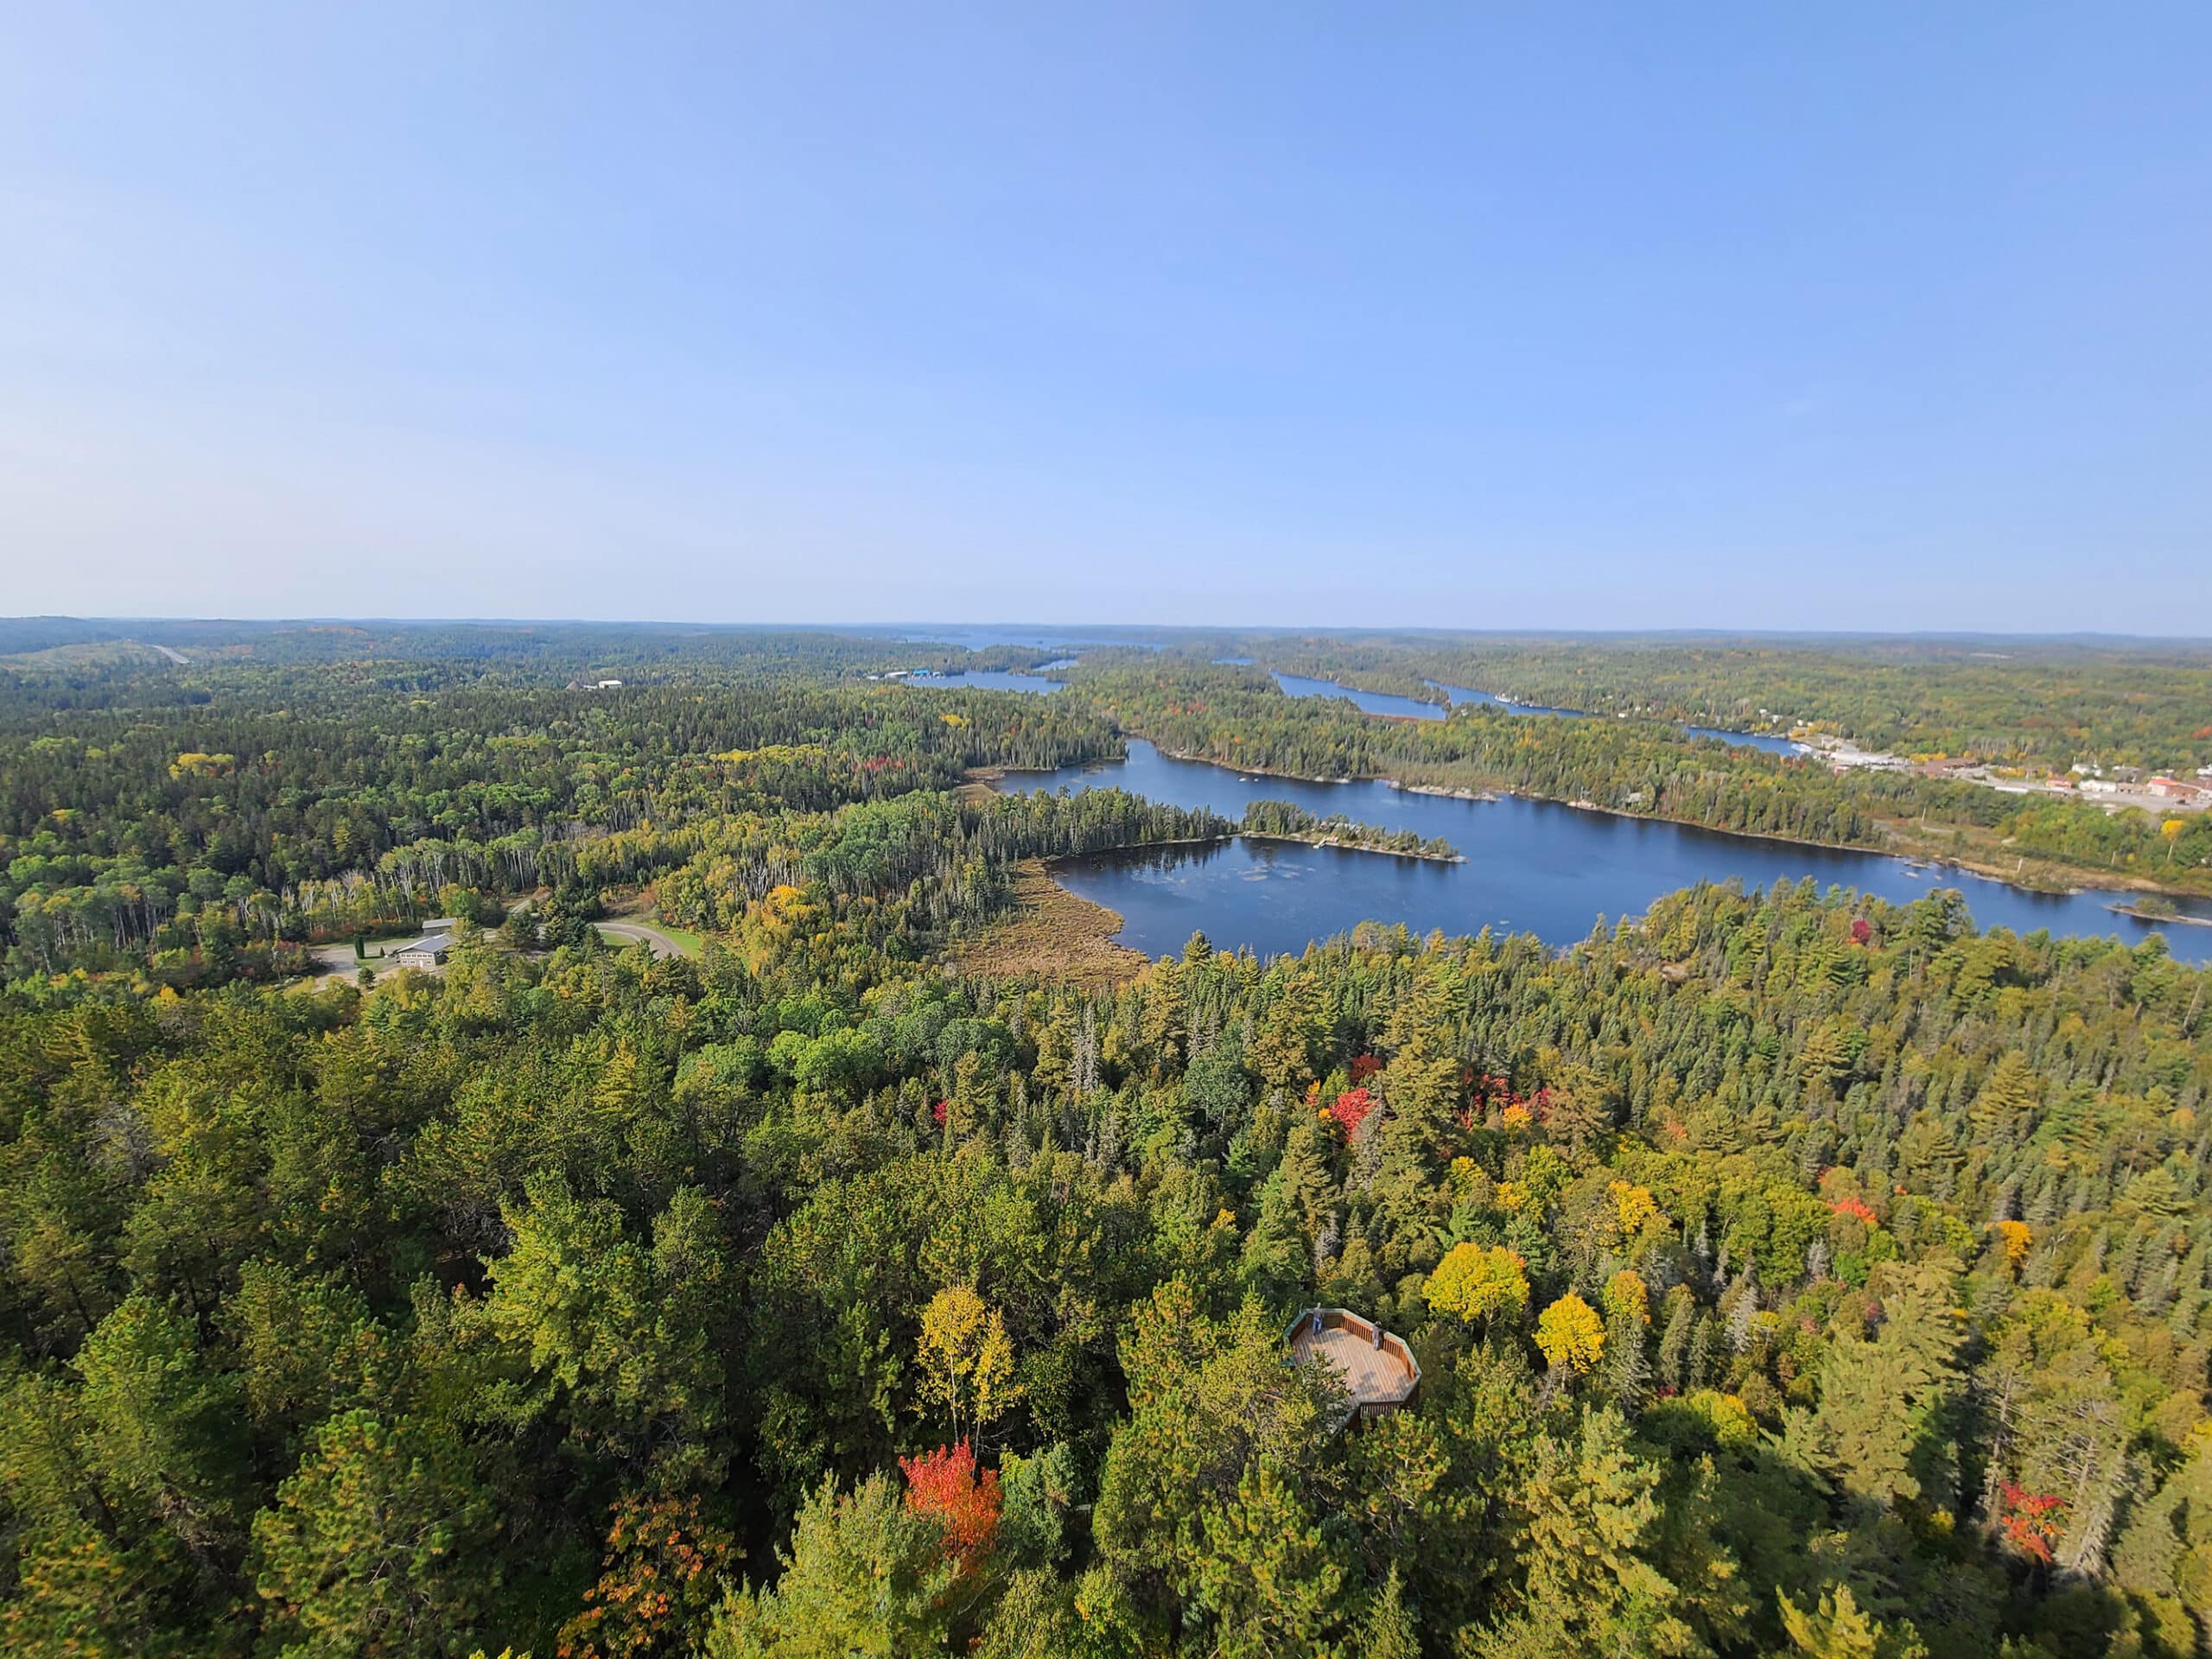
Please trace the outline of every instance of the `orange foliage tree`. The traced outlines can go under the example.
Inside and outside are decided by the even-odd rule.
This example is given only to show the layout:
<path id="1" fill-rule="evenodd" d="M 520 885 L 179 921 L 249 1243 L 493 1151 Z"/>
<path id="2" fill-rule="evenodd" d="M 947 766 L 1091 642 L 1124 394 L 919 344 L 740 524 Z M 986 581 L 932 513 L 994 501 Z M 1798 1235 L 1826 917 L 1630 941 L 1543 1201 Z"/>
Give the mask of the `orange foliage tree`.
<path id="1" fill-rule="evenodd" d="M 944 1530 L 945 1552 L 962 1579 L 972 1577 L 988 1559 L 994 1547 L 1001 1510 L 1000 1478 L 995 1471 L 978 1472 L 970 1443 L 965 1440 L 899 1462 L 909 1484 L 906 1500 L 910 1511 L 934 1518 Z"/>
<path id="2" fill-rule="evenodd" d="M 585 1610 L 564 1624 L 556 1635 L 556 1653 L 563 1659 L 648 1659 L 649 1656 L 695 1652 L 722 1592 L 724 1571 L 741 1554 L 731 1534 L 703 1517 L 696 1495 L 682 1499 L 632 1497 L 617 1502 L 599 1580 L 585 1595 Z"/>

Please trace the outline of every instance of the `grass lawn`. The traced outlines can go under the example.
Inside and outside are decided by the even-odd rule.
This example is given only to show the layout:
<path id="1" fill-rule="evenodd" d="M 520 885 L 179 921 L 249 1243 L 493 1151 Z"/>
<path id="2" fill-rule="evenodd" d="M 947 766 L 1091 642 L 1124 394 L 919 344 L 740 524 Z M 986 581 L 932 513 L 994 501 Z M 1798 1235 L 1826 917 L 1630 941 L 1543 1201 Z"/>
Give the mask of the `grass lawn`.
<path id="1" fill-rule="evenodd" d="M 649 924 L 683 947 L 687 954 L 696 957 L 702 949 L 706 938 L 702 934 L 677 927 L 656 914 Z"/>

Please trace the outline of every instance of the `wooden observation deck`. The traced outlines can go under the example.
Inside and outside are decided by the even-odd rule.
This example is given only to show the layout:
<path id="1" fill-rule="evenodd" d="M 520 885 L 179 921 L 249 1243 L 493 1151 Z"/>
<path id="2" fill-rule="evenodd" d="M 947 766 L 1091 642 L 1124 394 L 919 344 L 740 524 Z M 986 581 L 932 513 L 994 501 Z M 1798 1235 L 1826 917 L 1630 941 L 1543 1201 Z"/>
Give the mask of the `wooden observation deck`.
<path id="1" fill-rule="evenodd" d="M 1362 1417 L 1376 1417 L 1408 1402 L 1420 1382 L 1421 1370 L 1404 1340 L 1364 1318 L 1343 1308 L 1313 1308 L 1301 1314 L 1285 1333 L 1294 1363 L 1302 1366 L 1325 1362 L 1340 1373 L 1353 1413 Z"/>

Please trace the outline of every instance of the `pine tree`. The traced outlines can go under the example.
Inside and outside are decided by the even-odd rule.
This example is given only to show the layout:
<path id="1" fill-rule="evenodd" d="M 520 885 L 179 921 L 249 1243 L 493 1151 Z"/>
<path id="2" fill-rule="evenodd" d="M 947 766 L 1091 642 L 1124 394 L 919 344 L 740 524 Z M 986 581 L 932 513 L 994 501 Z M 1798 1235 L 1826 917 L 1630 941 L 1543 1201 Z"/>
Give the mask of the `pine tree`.
<path id="1" fill-rule="evenodd" d="M 937 1516 L 909 1508 L 892 1478 L 878 1473 L 842 1496 L 829 1478 L 801 1505 L 779 1575 L 772 1588 L 737 1590 L 719 1608 L 705 1646 L 706 1659 L 825 1659 L 852 1653 L 891 1655 L 940 1651 L 950 1622 L 946 1604 L 957 1569 L 945 1550 L 945 1533 Z"/>
<path id="2" fill-rule="evenodd" d="M 1777 1592 L 1783 1624 L 1795 1651 L 1812 1659 L 1926 1659 L 1926 1650 L 1909 1623 L 1891 1630 L 1859 1610 L 1847 1584 L 1836 1586 L 1832 1594 L 1822 1592 L 1816 1611 L 1802 1611 L 1785 1592 Z"/>
<path id="3" fill-rule="evenodd" d="M 1651 1371 L 1646 1348 L 1648 1335 L 1644 1321 L 1630 1308 L 1618 1308 L 1608 1319 L 1605 1348 L 1607 1382 L 1616 1404 L 1624 1412 L 1632 1415 L 1640 1410 L 1649 1391 Z"/>
<path id="4" fill-rule="evenodd" d="M 1697 1389 L 1706 1387 L 1713 1376 L 1713 1361 L 1712 1357 L 1713 1320 L 1701 1311 L 1694 1315 L 1686 1370 L 1688 1388 Z"/>
<path id="5" fill-rule="evenodd" d="M 1616 1410 L 1603 1408 L 1586 1412 L 1573 1439 L 1540 1435 L 1512 1502 L 1520 1526 L 1517 1553 L 1525 1570 L 1518 1609 L 1506 1619 L 1469 1640 L 1471 1651 L 1483 1659 L 1591 1653 L 1688 1654 L 1697 1646 L 1694 1632 L 1676 1614 L 1677 1591 L 1644 1554 L 1658 1520 L 1658 1470 L 1630 1452 L 1626 1422 Z"/>
<path id="6" fill-rule="evenodd" d="M 437 1426 L 405 1417 L 387 1424 L 368 1410 L 354 1409 L 334 1418 L 317 1431 L 298 1471 L 279 1488 L 275 1503 L 257 1516 L 253 1528 L 256 1586 L 289 1641 L 284 1651 L 304 1656 L 407 1656 L 420 1652 L 416 1633 L 428 1629 L 461 1638 L 484 1611 L 498 1575 L 485 1559 L 493 1535 L 493 1510 L 456 1439 Z"/>
<path id="7" fill-rule="evenodd" d="M 1692 1334 L 1699 1317 L 1694 1297 L 1687 1286 L 1677 1286 L 1669 1291 L 1665 1302 L 1667 1315 L 1659 1346 L 1659 1382 L 1668 1390 L 1680 1394 L 1689 1385 L 1689 1366 Z"/>
<path id="8" fill-rule="evenodd" d="M 1344 1567 L 1315 1518 L 1271 1460 L 1262 1459 L 1246 1471 L 1231 1501 L 1202 1516 L 1205 1548 L 1199 1559 L 1191 1601 L 1211 1618 L 1215 1634 L 1210 1650 L 1225 1659 L 1295 1659 L 1332 1653 L 1343 1621 Z"/>
<path id="9" fill-rule="evenodd" d="M 1353 1659 L 1421 1659 L 1417 1624 L 1404 1604 L 1398 1571 L 1394 1564 L 1388 1572 L 1383 1586 L 1372 1596 L 1351 1649 Z"/>
<path id="10" fill-rule="evenodd" d="M 1827 1473 L 1846 1491 L 1885 1506 L 1897 1499 L 1924 1497 L 1938 1503 L 1948 1498 L 1942 1419 L 1956 1382 L 1954 1357 L 1960 1338 L 1947 1275 L 1934 1268 L 1886 1270 L 1881 1279 L 1883 1321 L 1871 1340 L 1847 1332 L 1834 1342 L 1821 1373 L 1821 1396 L 1812 1423 Z M 1929 1491 L 1930 1481 L 1944 1489 Z"/>

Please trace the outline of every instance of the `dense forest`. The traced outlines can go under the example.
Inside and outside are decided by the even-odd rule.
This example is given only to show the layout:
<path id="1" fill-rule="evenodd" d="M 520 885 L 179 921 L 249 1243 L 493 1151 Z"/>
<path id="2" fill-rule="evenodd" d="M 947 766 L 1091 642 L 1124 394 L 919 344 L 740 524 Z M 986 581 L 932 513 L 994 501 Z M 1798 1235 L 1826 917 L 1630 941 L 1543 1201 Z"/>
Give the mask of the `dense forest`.
<path id="1" fill-rule="evenodd" d="M 1422 938 L 1373 925 L 1270 961 L 1210 945 L 1090 981 L 960 970 L 1039 857 L 1237 833 L 1388 838 L 1264 802 L 1240 825 L 1116 791 L 994 795 L 975 775 L 1114 755 L 1128 733 L 1257 768 L 1562 793 L 1830 839 L 1910 813 L 1943 824 L 1953 784 L 1848 778 L 1686 740 L 1660 720 L 1378 721 L 1181 650 L 1089 653 L 1058 696 L 914 687 L 865 677 L 980 658 L 890 640 L 752 636 L 626 676 L 613 641 L 486 642 L 470 627 L 322 664 L 288 632 L 188 665 L 34 629 L 0 716 L 8 985 L 0 994 L 0 1648 L 11 1655 L 798 1659 L 838 1654 L 1497 1659 L 1605 1656 L 2183 1659 L 2212 1650 L 2211 977 L 2146 944 L 1982 931 L 1951 893 L 1898 907 L 1836 890 L 1695 888 L 1557 950 L 1528 937 Z M 1421 1382 L 1403 1409 L 1358 1417 L 1332 1370 L 1289 1363 L 1287 1332 L 1309 1307 L 1350 1308 L 1406 1339 Z M 302 944 L 453 915 L 444 968 L 296 979 Z M 614 948 L 588 925 L 603 900 L 645 893 L 696 955 Z"/>
<path id="2" fill-rule="evenodd" d="M 1205 661 L 1221 642 L 1089 650 L 1053 697 L 880 678 L 911 671 L 1040 666 L 1045 650 L 999 646 L 976 652 L 881 635 L 543 626 L 168 624 L 113 626 L 37 620 L 0 625 L 0 643 L 30 647 L 0 659 L 0 970 L 15 983 L 136 968 L 178 988 L 295 971 L 302 944 L 392 929 L 470 906 L 464 894 L 647 880 L 730 842 L 786 849 L 830 835 L 829 814 L 957 785 L 974 769 L 1049 767 L 1120 753 L 1125 732 L 1152 738 L 1173 753 L 1298 776 L 1385 776 L 1413 787 L 1509 791 L 1752 834 L 1951 858 L 2025 882 L 2066 886 L 2084 879 L 2212 892 L 2212 813 L 2107 812 L 2084 802 L 2005 795 L 1972 784 L 1904 773 L 1849 773 L 1688 735 L 1668 718 L 1529 721 L 1477 706 L 1436 721 L 1376 721 L 1338 701 L 1283 696 L 1262 669 Z M 2164 691 L 2158 652 L 2073 652 L 2044 646 L 2031 658 L 2082 659 L 2080 717 L 2111 728 L 2152 704 L 2184 721 L 2206 714 L 2201 692 Z M 1323 652 L 1275 639 L 1274 655 L 1306 669 L 1417 685 L 1430 645 L 1338 640 Z M 1895 664 L 1947 718 L 1966 719 L 1987 696 L 1985 662 L 1923 664 L 1906 654 Z M 1770 695 L 1857 657 L 1773 646 Z M 1618 667 L 1667 653 L 1618 644 L 1586 647 Z M 1854 684 L 1892 671 L 1876 653 Z"/>
<path id="3" fill-rule="evenodd" d="M 903 900 L 879 906 L 815 889 L 772 893 L 698 963 L 582 948 L 537 958 L 467 945 L 441 982 L 402 973 L 368 993 L 237 990 L 11 1011 L 2 1019 L 6 1627 L 10 1652 L 905 1654 L 2192 1654 L 2212 1564 L 2204 1395 L 2212 1230 L 2203 1206 L 2206 982 L 2158 951 L 1978 936 L 1955 906 L 1701 890 L 1558 957 L 1522 939 L 1422 943 L 1378 930 L 1269 963 L 1193 945 L 1116 993 L 946 978 Z M 1284 1323 L 1313 1302 L 1359 1307 L 1412 1338 L 1424 1382 L 1408 1410 L 1343 1427 L 1325 1376 L 1282 1364 Z"/>
<path id="4" fill-rule="evenodd" d="M 1007 693 L 963 693 L 958 703 L 894 685 L 849 687 L 735 677 L 601 691 L 467 684 L 435 692 L 364 687 L 328 697 L 292 671 L 270 688 L 249 681 L 206 704 L 79 710 L 18 720 L 0 779 L 0 906 L 10 977 L 113 969 L 144 957 L 157 976 L 178 984 L 282 962 L 281 943 L 340 936 L 451 908 L 451 887 L 525 891 L 573 880 L 579 864 L 605 863 L 611 836 L 636 870 L 639 850 L 739 817 L 789 819 L 957 785 L 970 767 L 1046 767 L 1120 753 L 1120 738 L 1076 702 Z"/>

